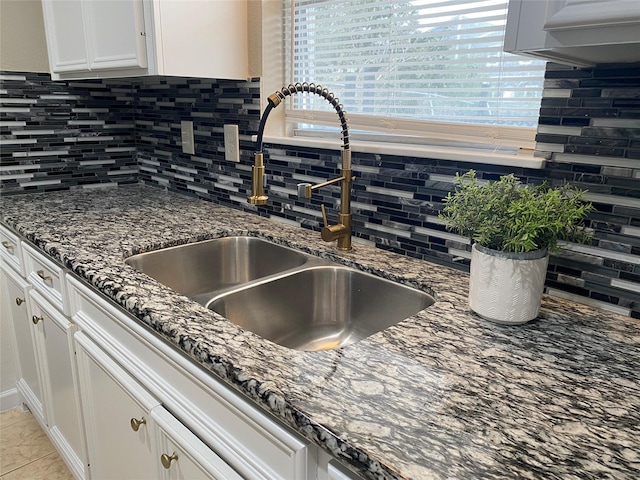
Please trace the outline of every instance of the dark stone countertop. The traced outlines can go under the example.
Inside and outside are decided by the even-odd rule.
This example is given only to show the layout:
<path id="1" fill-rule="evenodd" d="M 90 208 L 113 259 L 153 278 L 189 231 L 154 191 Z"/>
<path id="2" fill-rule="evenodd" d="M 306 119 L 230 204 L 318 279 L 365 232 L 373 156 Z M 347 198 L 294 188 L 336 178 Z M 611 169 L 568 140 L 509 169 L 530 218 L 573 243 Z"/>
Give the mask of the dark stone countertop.
<path id="1" fill-rule="evenodd" d="M 362 474 L 371 478 L 459 479 L 550 478 L 575 479 L 597 478 L 640 479 L 640 321 L 545 295 L 540 318 L 523 326 L 500 326 L 483 320 L 467 310 L 467 274 L 356 243 L 354 252 L 342 253 L 321 241 L 317 233 L 150 187 L 133 186 L 92 190 L 1 197 L 2 222 L 89 283 L 248 398 Z M 174 292 L 124 264 L 123 259 L 132 254 L 178 244 L 231 235 L 257 236 L 435 293 L 437 303 L 398 324 L 357 343 L 336 351 L 306 352 L 284 348 L 241 329 L 219 315 Z"/>

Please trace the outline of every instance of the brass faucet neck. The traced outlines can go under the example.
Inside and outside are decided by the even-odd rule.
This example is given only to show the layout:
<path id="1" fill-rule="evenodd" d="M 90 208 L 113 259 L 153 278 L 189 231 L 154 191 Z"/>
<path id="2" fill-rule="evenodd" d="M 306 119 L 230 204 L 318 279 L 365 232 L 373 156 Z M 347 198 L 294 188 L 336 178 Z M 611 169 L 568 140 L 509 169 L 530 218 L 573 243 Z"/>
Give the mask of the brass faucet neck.
<path id="1" fill-rule="evenodd" d="M 348 251 L 352 250 L 352 216 L 350 212 L 346 214 L 342 213 L 339 216 L 339 223 L 344 226 L 345 231 L 344 235 L 340 236 L 337 241 L 337 249 L 343 251 Z"/>
<path id="2" fill-rule="evenodd" d="M 321 96 L 333 106 L 340 120 L 343 143 L 341 153 L 341 177 L 312 186 L 308 184 L 298 184 L 299 195 L 309 198 L 312 190 L 340 182 L 341 188 L 341 204 L 338 224 L 334 225 L 325 225 L 320 234 L 324 241 L 337 241 L 337 248 L 344 251 L 351 250 L 352 216 L 350 212 L 351 186 L 352 181 L 351 152 L 349 144 L 349 132 L 346 114 L 337 97 L 327 89 L 313 83 L 304 82 L 289 85 L 274 93 L 268 97 L 268 103 L 260 120 L 254 157 L 254 165 L 252 169 L 252 194 L 247 199 L 250 204 L 257 205 L 265 205 L 268 199 L 264 190 L 264 180 L 265 170 L 262 149 L 263 134 L 267 118 L 271 110 L 279 105 L 285 97 L 305 92 Z"/>
<path id="3" fill-rule="evenodd" d="M 263 156 L 262 152 L 256 152 L 254 155 L 254 165 L 252 168 L 252 195 L 247 198 L 247 200 L 250 204 L 257 205 L 264 205 L 267 203 L 268 199 L 264 191 L 264 176 L 265 172 Z"/>

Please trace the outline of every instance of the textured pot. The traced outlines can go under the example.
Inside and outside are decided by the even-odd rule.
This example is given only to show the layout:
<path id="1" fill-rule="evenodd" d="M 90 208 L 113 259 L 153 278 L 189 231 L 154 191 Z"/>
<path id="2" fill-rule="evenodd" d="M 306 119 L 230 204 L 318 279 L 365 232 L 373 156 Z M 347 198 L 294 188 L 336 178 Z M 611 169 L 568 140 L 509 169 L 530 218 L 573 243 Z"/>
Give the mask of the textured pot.
<path id="1" fill-rule="evenodd" d="M 469 298 L 469 305 L 472 310 L 485 319 L 504 324 L 516 325 L 525 323 L 535 318 L 539 312 L 549 258 L 546 250 L 541 250 L 530 252 L 513 254 L 489 249 L 474 243 L 472 250 Z"/>

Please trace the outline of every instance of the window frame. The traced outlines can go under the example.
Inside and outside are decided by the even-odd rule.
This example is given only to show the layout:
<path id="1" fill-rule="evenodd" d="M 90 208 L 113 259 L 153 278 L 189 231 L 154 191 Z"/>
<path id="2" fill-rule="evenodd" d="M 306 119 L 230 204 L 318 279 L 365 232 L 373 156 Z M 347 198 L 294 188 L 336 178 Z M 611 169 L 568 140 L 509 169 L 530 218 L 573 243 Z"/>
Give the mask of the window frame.
<path id="1" fill-rule="evenodd" d="M 424 158 L 537 169 L 544 168 L 548 156 L 535 155 L 535 142 L 536 128 L 518 130 L 528 133 L 528 138 L 518 145 L 511 142 L 505 142 L 501 145 L 482 145 L 480 141 L 466 144 L 430 145 L 427 138 L 420 143 L 408 143 L 412 132 L 402 131 L 400 136 L 390 138 L 383 133 L 364 136 L 352 134 L 350 143 L 352 152 L 356 152 Z M 282 21 L 286 0 L 267 0 L 262 3 L 262 56 L 261 99 L 263 111 L 267 104 L 267 97 L 291 83 L 291 79 L 286 79 L 291 53 L 286 51 L 285 27 Z M 264 133 L 264 142 L 282 145 L 313 147 L 334 150 L 340 150 L 342 143 L 338 134 L 319 137 L 315 134 L 309 135 L 300 135 L 295 126 L 304 114 L 289 114 L 287 100 L 282 105 L 271 112 Z M 328 126 L 338 126 L 336 113 L 328 112 L 314 112 L 314 122 L 320 122 Z M 472 125 L 480 129 L 496 131 L 497 127 L 481 126 Z M 446 137 L 446 130 L 436 131 L 439 139 Z M 390 127 L 388 133 L 393 133 L 395 129 Z M 350 123 L 350 130 L 354 131 L 354 125 Z M 460 124 L 453 124 L 458 128 Z"/>

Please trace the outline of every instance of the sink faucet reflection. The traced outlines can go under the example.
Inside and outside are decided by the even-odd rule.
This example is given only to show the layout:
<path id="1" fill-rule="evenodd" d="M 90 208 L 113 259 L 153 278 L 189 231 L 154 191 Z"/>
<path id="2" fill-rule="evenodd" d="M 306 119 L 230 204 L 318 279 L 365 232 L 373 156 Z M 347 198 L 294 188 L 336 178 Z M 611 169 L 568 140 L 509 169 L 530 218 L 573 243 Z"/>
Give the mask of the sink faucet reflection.
<path id="1" fill-rule="evenodd" d="M 320 96 L 329 102 L 335 109 L 340 121 L 342 132 L 341 169 L 341 176 L 318 184 L 302 183 L 298 184 L 298 196 L 310 199 L 312 191 L 328 185 L 340 183 L 341 188 L 340 203 L 340 211 L 337 224 L 329 225 L 324 205 L 321 206 L 324 225 L 321 231 L 321 236 L 324 241 L 331 242 L 337 240 L 337 249 L 346 251 L 352 249 L 351 235 L 352 231 L 352 215 L 350 209 L 352 176 L 351 157 L 347 119 L 342 105 L 332 92 L 318 84 L 304 82 L 293 84 L 283 88 L 268 97 L 268 104 L 260 121 L 254 157 L 254 164 L 252 172 L 252 195 L 247 198 L 248 202 L 255 205 L 265 205 L 268 199 L 264 190 L 264 175 L 265 171 L 262 147 L 264 130 L 267 118 L 271 110 L 277 107 L 285 97 L 300 93 L 310 93 Z"/>

